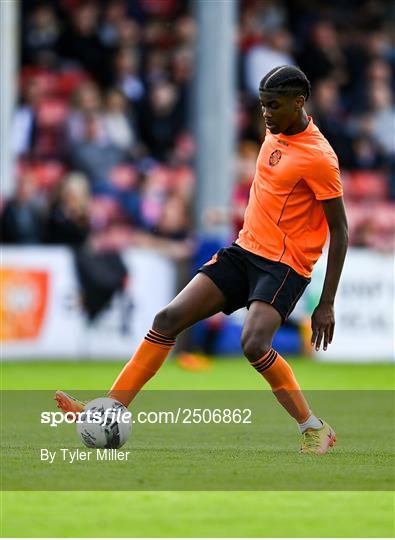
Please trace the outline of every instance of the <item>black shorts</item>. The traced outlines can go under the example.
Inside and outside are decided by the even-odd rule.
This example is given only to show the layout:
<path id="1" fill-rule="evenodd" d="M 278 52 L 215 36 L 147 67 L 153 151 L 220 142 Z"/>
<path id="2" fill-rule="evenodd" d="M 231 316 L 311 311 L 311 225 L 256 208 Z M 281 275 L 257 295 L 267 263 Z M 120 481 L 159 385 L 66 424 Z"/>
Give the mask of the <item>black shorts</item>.
<path id="1" fill-rule="evenodd" d="M 300 275 L 289 266 L 280 262 L 272 261 L 247 251 L 234 243 L 233 245 L 227 248 L 220 249 L 215 256 L 198 270 L 208 276 L 226 296 L 226 303 L 223 313 L 229 314 L 243 307 L 249 307 L 252 302 L 257 300 L 269 303 L 279 312 L 284 322 L 289 316 L 308 284 L 311 280 Z"/>

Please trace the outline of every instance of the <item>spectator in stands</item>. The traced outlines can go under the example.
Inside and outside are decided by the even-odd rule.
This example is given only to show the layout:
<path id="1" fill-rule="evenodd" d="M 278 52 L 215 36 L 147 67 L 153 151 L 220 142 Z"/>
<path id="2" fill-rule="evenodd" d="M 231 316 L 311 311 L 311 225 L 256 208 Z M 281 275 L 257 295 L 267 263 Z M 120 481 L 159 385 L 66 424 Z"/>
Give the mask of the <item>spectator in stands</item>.
<path id="1" fill-rule="evenodd" d="M 88 182 L 84 175 L 77 173 L 71 173 L 64 181 L 60 187 L 60 191 L 50 210 L 47 222 L 45 239 L 48 244 L 61 244 L 76 248 L 84 244 L 89 234 L 90 229 L 89 222 L 89 207 L 90 199 Z"/>
<path id="2" fill-rule="evenodd" d="M 71 24 L 67 25 L 64 31 L 59 38 L 57 50 L 64 64 L 81 67 L 87 70 L 91 76 L 101 82 L 106 82 L 108 78 L 107 68 L 109 59 L 106 48 L 102 44 L 98 35 L 98 8 L 95 3 L 89 2 L 78 5 L 75 9 L 71 10 Z"/>
<path id="3" fill-rule="evenodd" d="M 71 111 L 68 118 L 67 123 L 68 142 L 72 144 L 77 143 L 84 138 L 85 120 L 87 115 L 101 115 L 102 97 L 98 87 L 95 83 L 88 81 L 90 82 L 85 82 L 78 86 L 71 97 Z"/>
<path id="4" fill-rule="evenodd" d="M 191 213 L 184 198 L 177 193 L 168 193 L 162 206 L 159 218 L 155 226 L 152 227 L 150 231 L 135 234 L 133 240 L 134 245 L 138 245 L 152 248 L 160 251 L 172 258 L 179 260 L 188 258 L 192 256 L 194 251 L 194 244 L 191 238 L 191 221 L 190 217 Z"/>
<path id="5" fill-rule="evenodd" d="M 179 94 L 179 105 L 181 113 L 184 118 L 188 118 L 188 112 L 190 105 L 190 101 L 191 91 L 190 93 L 191 84 L 194 73 L 195 57 L 193 48 L 188 46 L 183 46 L 175 49 L 172 54 L 171 61 L 171 76 L 172 80 L 177 86 Z"/>
<path id="6" fill-rule="evenodd" d="M 101 193 L 111 197 L 116 201 L 126 220 L 133 228 L 142 225 L 141 208 L 140 177 L 135 167 L 127 164 L 123 164 L 113 168 L 110 172 L 109 177 L 109 182 L 105 186 L 101 186 L 100 191 Z"/>
<path id="7" fill-rule="evenodd" d="M 35 180 L 31 173 L 24 172 L 17 182 L 15 195 L 7 201 L 3 210 L 0 221 L 1 227 L 1 239 L 2 243 L 13 244 L 37 244 L 42 242 L 43 238 L 43 232 L 44 218 L 42 206 L 37 196 L 37 190 L 35 184 Z"/>
<path id="8" fill-rule="evenodd" d="M 334 80 L 339 84 L 344 84 L 347 80 L 345 65 L 345 56 L 340 46 L 339 37 L 333 24 L 325 19 L 314 24 L 311 30 L 310 38 L 306 42 L 302 51 L 298 57 L 298 62 L 301 68 L 306 74 L 313 87 L 318 80 L 325 78 Z"/>
<path id="9" fill-rule="evenodd" d="M 16 110 L 12 132 L 15 157 L 36 161 L 28 168 L 42 172 L 42 179 L 38 182 L 42 200 L 53 198 L 54 177 L 45 173 L 48 160 L 52 159 L 52 169 L 62 171 L 67 166 L 84 171 L 95 194 L 92 204 L 112 217 L 103 228 L 103 234 L 113 227 L 102 245 L 117 247 L 129 245 L 136 228 L 150 230 L 149 238 L 161 233 L 159 224 L 164 207 L 183 214 L 174 191 L 189 204 L 194 186 L 191 166 L 194 147 L 193 135 L 186 131 L 192 78 L 195 62 L 197 23 L 186 3 L 175 0 L 108 0 L 104 2 L 95 0 L 38 1 L 22 3 L 23 31 L 21 35 L 22 64 L 21 83 L 22 102 Z M 250 145 L 261 144 L 264 133 L 262 113 L 256 98 L 260 76 L 274 65 L 293 64 L 295 55 L 312 81 L 311 113 L 339 156 L 347 185 L 347 169 L 365 179 L 376 176 L 382 184 L 389 184 L 391 196 L 395 200 L 394 106 L 391 94 L 395 84 L 395 50 L 391 40 L 390 6 L 385 0 L 353 2 L 309 1 L 247 0 L 240 3 L 240 23 L 238 27 L 241 92 L 239 96 L 237 116 L 238 138 Z M 34 181 L 31 187 L 17 188 L 15 197 L 5 205 L 8 224 L 14 219 L 16 236 L 35 243 L 40 236 L 37 226 L 26 223 L 39 223 L 42 214 Z M 232 209 L 235 213 L 235 227 L 239 227 L 250 181 L 247 171 L 245 177 L 237 177 Z M 362 225 L 360 242 L 375 246 L 378 233 L 367 235 Z M 239 165 L 249 172 L 248 157 L 239 158 Z M 72 83 L 67 79 L 77 66 L 78 77 Z M 370 197 L 366 188 L 358 197 Z M 20 194 L 24 189 L 33 192 L 31 196 Z M 232 219 L 228 208 L 227 219 Z"/>
<path id="10" fill-rule="evenodd" d="M 153 230 L 159 221 L 163 205 L 167 197 L 170 188 L 171 176 L 171 170 L 164 166 L 154 166 L 147 171 L 143 181 L 141 189 L 142 195 L 142 217 L 145 230 Z"/>
<path id="11" fill-rule="evenodd" d="M 105 47 L 112 48 L 119 46 L 120 37 L 119 32 L 119 27 L 126 18 L 127 16 L 127 3 L 123 0 L 110 0 L 104 7 L 103 21 L 99 31 L 100 40 Z"/>
<path id="12" fill-rule="evenodd" d="M 369 100 L 372 112 L 373 128 L 373 133 L 375 137 L 388 154 L 395 154 L 394 136 L 395 116 L 395 108 L 393 101 L 391 89 L 389 84 L 377 82 L 370 85 L 369 90 Z"/>
<path id="13" fill-rule="evenodd" d="M 141 29 L 138 23 L 135 20 L 126 18 L 121 20 L 117 24 L 117 26 L 119 45 L 120 48 L 137 48 L 140 46 L 141 38 Z"/>
<path id="14" fill-rule="evenodd" d="M 359 72 L 355 76 L 352 74 L 354 86 L 352 94 L 352 101 L 349 105 L 349 109 L 356 114 L 362 114 L 367 110 L 371 108 L 370 87 L 377 85 L 391 86 L 393 82 L 393 77 L 395 83 L 395 69 L 393 70 L 390 63 L 386 60 L 377 56 L 370 58 L 365 48 L 363 51 L 363 61 L 359 65 Z"/>
<path id="15" fill-rule="evenodd" d="M 185 200 L 178 193 L 170 193 L 165 202 L 158 222 L 152 231 L 157 236 L 173 240 L 185 240 L 190 233 L 191 225 L 191 221 L 190 219 L 191 213 L 186 204 Z"/>
<path id="16" fill-rule="evenodd" d="M 177 85 L 185 88 L 191 82 L 194 71 L 194 59 L 195 61 L 194 53 L 192 48 L 183 46 L 175 49 L 172 55 L 171 62 L 172 79 Z"/>
<path id="17" fill-rule="evenodd" d="M 377 28 L 369 33 L 367 37 L 366 44 L 368 54 L 370 60 L 380 59 L 391 63 L 393 68 L 395 63 L 394 52 L 394 47 L 390 32 L 384 29 L 383 20 L 381 23 L 381 28 Z"/>
<path id="18" fill-rule="evenodd" d="M 169 52 L 165 50 L 158 48 L 154 48 L 147 53 L 144 68 L 144 79 L 147 87 L 150 87 L 155 84 L 167 79 L 168 78 L 169 64 Z"/>
<path id="19" fill-rule="evenodd" d="M 264 2 L 253 2 L 246 4 L 244 9 L 241 10 L 240 17 L 241 23 L 239 27 L 240 46 L 243 51 L 247 50 L 254 45 L 262 43 L 264 36 L 270 33 L 286 26 L 287 13 L 283 6 L 278 1 L 266 1 Z"/>
<path id="20" fill-rule="evenodd" d="M 54 67 L 56 63 L 56 56 L 55 51 L 59 33 L 59 24 L 52 5 L 51 7 L 50 2 L 41 4 L 34 8 L 27 21 L 26 27 L 22 34 L 23 44 L 23 56 L 22 60 L 24 64 L 31 64 L 49 67 Z"/>
<path id="21" fill-rule="evenodd" d="M 241 140 L 253 140 L 261 144 L 262 144 L 265 132 L 265 125 L 260 104 L 246 96 L 239 102 L 239 131 Z"/>
<path id="22" fill-rule="evenodd" d="M 119 89 L 113 88 L 108 91 L 106 95 L 104 117 L 104 123 L 106 132 L 111 143 L 127 152 L 132 152 L 134 146 L 136 142 L 136 136 L 133 123 L 133 118 L 129 110 L 127 101 L 123 93 Z"/>
<path id="23" fill-rule="evenodd" d="M 395 201 L 395 143 L 394 139 L 395 113 L 395 106 L 393 100 L 393 95 L 389 84 L 377 82 L 371 85 L 369 89 L 369 96 L 372 109 L 372 129 L 374 137 L 385 153 L 388 165 L 389 191 L 391 199 Z"/>
<path id="24" fill-rule="evenodd" d="M 177 19 L 175 22 L 175 29 L 177 44 L 185 46 L 193 46 L 195 42 L 197 34 L 197 27 L 195 19 L 190 15 L 185 14 Z"/>
<path id="25" fill-rule="evenodd" d="M 128 159 L 128 153 L 111 142 L 106 135 L 102 117 L 93 114 L 87 115 L 84 119 L 84 134 L 81 140 L 70 145 L 70 163 L 73 169 L 83 172 L 88 178 L 93 190 L 97 189 L 102 184 L 106 184 L 108 180 L 109 174 L 112 168 Z"/>
<path id="26" fill-rule="evenodd" d="M 236 238 L 243 225 L 245 211 L 248 203 L 250 190 L 255 174 L 256 162 L 259 152 L 259 145 L 252 141 L 245 140 L 240 143 L 236 164 L 236 181 L 232 196 L 231 215 L 233 230 L 233 236 Z"/>
<path id="27" fill-rule="evenodd" d="M 169 32 L 167 27 L 160 19 L 156 18 L 152 18 L 147 20 L 143 28 L 143 40 L 145 45 L 148 49 L 157 48 L 168 50 L 175 45 L 176 36 L 174 32 Z"/>
<path id="28" fill-rule="evenodd" d="M 150 90 L 148 98 L 145 102 L 140 115 L 140 131 L 143 142 L 145 143 L 154 157 L 161 161 L 166 161 L 170 152 L 173 148 L 177 137 L 185 127 L 185 120 L 179 97 L 179 93 L 177 87 L 172 83 L 168 81 L 162 81 L 155 84 Z"/>
<path id="29" fill-rule="evenodd" d="M 352 141 L 352 154 L 350 162 L 350 168 L 357 170 L 374 170 L 383 169 L 387 162 L 385 155 L 380 146 L 375 138 L 366 134 L 360 134 Z"/>
<path id="30" fill-rule="evenodd" d="M 232 195 L 231 203 L 228 208 L 212 208 L 207 211 L 205 215 L 205 221 L 211 225 L 228 224 L 232 224 L 231 241 L 235 240 L 243 225 L 245 212 L 248 203 L 251 186 L 255 175 L 256 163 L 260 147 L 255 141 L 249 140 L 242 140 L 239 144 L 238 152 L 235 164 L 235 183 Z"/>
<path id="31" fill-rule="evenodd" d="M 145 91 L 144 86 L 139 74 L 139 58 L 137 53 L 134 49 L 128 48 L 122 48 L 115 56 L 113 64 L 112 81 L 113 86 L 119 88 L 128 99 L 133 103 L 138 103 L 144 97 Z"/>
<path id="32" fill-rule="evenodd" d="M 245 85 L 248 91 L 254 96 L 258 96 L 259 84 L 263 74 L 268 72 L 277 66 L 284 65 L 292 65 L 295 63 L 292 55 L 292 37 L 286 29 L 281 28 L 270 31 L 266 36 L 266 42 L 255 45 L 248 50 L 245 56 Z"/>
<path id="33" fill-rule="evenodd" d="M 337 82 L 333 79 L 322 79 L 315 84 L 310 106 L 310 110 L 313 114 L 314 120 L 335 151 L 339 159 L 339 162 L 342 167 L 349 167 L 351 163 L 351 157 L 352 151 L 351 140 L 345 120 L 346 119 L 345 112 L 341 105 L 339 89 Z"/>
<path id="34" fill-rule="evenodd" d="M 32 78 L 26 82 L 22 92 L 22 102 L 16 109 L 13 120 L 12 133 L 12 146 L 14 154 L 19 157 L 28 155 L 32 148 L 33 144 L 38 106 L 42 101 L 44 96 L 37 79 Z"/>
<path id="35" fill-rule="evenodd" d="M 392 82 L 392 72 L 390 64 L 386 61 L 379 58 L 374 58 L 368 65 L 366 72 L 366 77 L 370 84 L 382 84 L 391 86 Z"/>

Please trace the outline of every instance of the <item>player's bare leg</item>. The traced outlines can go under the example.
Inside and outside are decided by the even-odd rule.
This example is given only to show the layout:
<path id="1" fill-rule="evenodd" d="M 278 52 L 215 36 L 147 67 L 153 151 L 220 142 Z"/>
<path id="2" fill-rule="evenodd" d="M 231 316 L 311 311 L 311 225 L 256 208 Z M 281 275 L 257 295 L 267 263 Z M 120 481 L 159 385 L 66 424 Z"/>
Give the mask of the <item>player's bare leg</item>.
<path id="1" fill-rule="evenodd" d="M 152 327 L 131 359 L 125 366 L 109 392 L 109 396 L 120 401 L 127 406 L 138 392 L 150 378 L 155 375 L 164 362 L 175 343 L 175 339 L 178 334 L 195 323 L 212 315 L 222 310 L 225 304 L 225 296 L 209 277 L 199 272 L 191 281 L 177 296 L 173 301 L 155 316 Z"/>
<path id="2" fill-rule="evenodd" d="M 198 273 L 187 285 L 165 308 L 158 313 L 154 319 L 153 325 L 153 329 L 166 335 L 175 337 L 182 331 L 188 328 L 197 322 L 207 318 L 223 310 L 225 303 L 225 296 L 209 277 L 202 273 Z"/>
<path id="3" fill-rule="evenodd" d="M 149 379 L 153 377 L 164 362 L 175 343 L 175 339 L 178 334 L 195 323 L 212 315 L 222 310 L 225 304 L 225 296 L 209 277 L 199 272 L 191 281 L 170 303 L 155 316 L 152 327 L 130 360 L 126 365 L 114 383 L 108 395 L 128 406 L 133 398 Z M 54 395 L 59 407 L 65 412 L 83 410 L 84 403 L 63 392 L 59 391 Z"/>
<path id="4" fill-rule="evenodd" d="M 282 321 L 280 314 L 270 304 L 255 300 L 251 305 L 243 328 L 242 343 L 244 353 L 254 368 L 268 381 L 277 400 L 298 423 L 302 436 L 301 453 L 324 454 L 336 442 L 336 436 L 334 431 L 330 426 L 313 415 L 291 368 L 287 362 L 272 348 L 272 340 Z"/>

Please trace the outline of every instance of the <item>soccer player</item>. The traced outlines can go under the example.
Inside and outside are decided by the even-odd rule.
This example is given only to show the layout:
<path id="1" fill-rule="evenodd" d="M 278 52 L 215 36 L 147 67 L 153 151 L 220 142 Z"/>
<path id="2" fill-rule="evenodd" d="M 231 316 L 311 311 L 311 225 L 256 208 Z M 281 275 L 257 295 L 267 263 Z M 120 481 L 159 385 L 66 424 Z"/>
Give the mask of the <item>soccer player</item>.
<path id="1" fill-rule="evenodd" d="M 335 327 L 334 301 L 347 249 L 348 233 L 337 158 L 332 148 L 305 111 L 304 105 L 310 94 L 310 83 L 302 70 L 292 66 L 280 66 L 267 73 L 261 81 L 259 91 L 261 107 L 266 124 L 266 135 L 258 157 L 256 171 L 242 229 L 235 243 L 214 255 L 172 302 L 155 316 L 152 327 L 109 391 L 109 396 L 128 406 L 138 391 L 156 374 L 174 345 L 177 335 L 195 323 L 220 311 L 229 314 L 245 305 L 248 309 L 241 340 L 244 353 L 253 368 L 266 379 L 278 401 L 297 422 L 301 433 L 301 453 L 324 454 L 336 441 L 335 432 L 326 422 L 317 418 L 310 409 L 291 368 L 284 358 L 272 348 L 273 336 L 292 311 L 309 282 L 313 267 L 322 252 L 329 228 L 330 240 L 325 279 L 320 300 L 312 315 L 312 344 L 318 352 L 322 344 L 324 351 L 332 341 Z M 80 411 L 85 404 L 62 392 L 55 395 L 59 407 L 65 411 Z"/>

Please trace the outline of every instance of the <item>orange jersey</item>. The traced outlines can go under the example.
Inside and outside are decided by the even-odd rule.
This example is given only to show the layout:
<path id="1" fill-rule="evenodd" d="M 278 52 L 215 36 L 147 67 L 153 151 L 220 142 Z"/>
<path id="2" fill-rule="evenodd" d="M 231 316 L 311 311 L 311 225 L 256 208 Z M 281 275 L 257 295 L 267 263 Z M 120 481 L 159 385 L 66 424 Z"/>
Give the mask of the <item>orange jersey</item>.
<path id="1" fill-rule="evenodd" d="M 329 143 L 309 117 L 309 124 L 303 132 L 290 136 L 282 134 L 274 135 L 268 130 L 257 160 L 257 166 L 243 225 L 236 243 L 246 250 L 271 260 L 287 264 L 302 276 L 310 277 L 315 263 L 321 254 L 328 234 L 328 227 L 321 201 L 339 197 L 343 194 L 337 157 Z"/>

